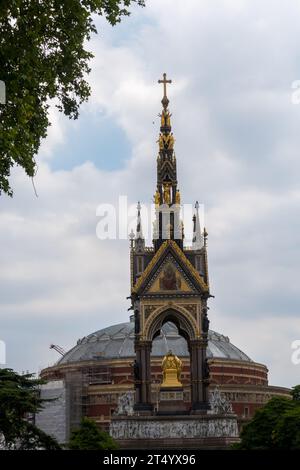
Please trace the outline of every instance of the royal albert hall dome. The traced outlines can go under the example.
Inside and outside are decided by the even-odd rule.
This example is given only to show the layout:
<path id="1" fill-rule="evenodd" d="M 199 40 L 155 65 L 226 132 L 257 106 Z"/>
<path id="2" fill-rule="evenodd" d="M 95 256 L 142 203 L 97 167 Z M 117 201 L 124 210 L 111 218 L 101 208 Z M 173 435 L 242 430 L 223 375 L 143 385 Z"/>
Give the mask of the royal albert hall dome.
<path id="1" fill-rule="evenodd" d="M 73 362 L 91 360 L 102 358 L 108 359 L 135 358 L 134 345 L 134 321 L 113 325 L 93 333 L 79 340 L 74 348 L 65 354 L 58 364 L 65 364 Z M 159 336 L 154 340 L 152 350 L 152 357 L 164 357 L 170 349 L 178 357 L 189 357 L 189 354 L 186 341 L 183 337 L 179 335 L 176 326 L 172 323 L 168 321 L 163 327 Z M 215 358 L 237 360 L 251 362 L 253 361 L 243 352 L 231 343 L 228 337 L 210 330 L 208 336 L 208 343 L 207 354 L 208 358 Z"/>

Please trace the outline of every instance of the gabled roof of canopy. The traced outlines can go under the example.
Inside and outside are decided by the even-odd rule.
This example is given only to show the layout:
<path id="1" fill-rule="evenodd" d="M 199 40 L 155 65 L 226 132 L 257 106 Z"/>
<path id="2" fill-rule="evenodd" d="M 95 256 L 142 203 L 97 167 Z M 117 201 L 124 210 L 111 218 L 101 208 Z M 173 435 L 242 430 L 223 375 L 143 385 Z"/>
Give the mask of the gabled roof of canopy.
<path id="1" fill-rule="evenodd" d="M 151 260 L 144 271 L 138 279 L 132 290 L 133 293 L 137 293 L 141 291 L 146 282 L 150 279 L 155 270 L 157 270 L 159 266 L 163 261 L 168 254 L 171 253 L 180 266 L 183 268 L 188 277 L 190 277 L 194 284 L 196 286 L 203 292 L 209 292 L 209 286 L 205 282 L 198 272 L 187 258 L 184 253 L 179 247 L 175 241 L 171 240 L 166 240 L 160 247 Z"/>

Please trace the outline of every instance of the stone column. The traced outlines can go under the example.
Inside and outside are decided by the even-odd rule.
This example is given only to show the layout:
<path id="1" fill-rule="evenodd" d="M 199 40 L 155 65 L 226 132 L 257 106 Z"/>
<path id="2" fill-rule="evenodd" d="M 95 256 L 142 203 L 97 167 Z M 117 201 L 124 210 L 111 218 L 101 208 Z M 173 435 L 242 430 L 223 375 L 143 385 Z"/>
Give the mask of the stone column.
<path id="1" fill-rule="evenodd" d="M 196 340 L 191 340 L 190 343 L 191 378 L 191 398 L 192 412 L 205 412 L 209 407 L 207 393 L 207 377 L 205 377 L 206 359 L 206 355 L 207 339 L 198 339 Z"/>
<path id="2" fill-rule="evenodd" d="M 140 411 L 151 412 L 153 408 L 151 401 L 151 364 L 150 357 L 152 345 L 151 341 L 144 341 L 138 340 L 135 342 L 136 360 L 139 365 L 139 381 L 136 381 L 136 402 L 134 407 L 136 411 Z"/>

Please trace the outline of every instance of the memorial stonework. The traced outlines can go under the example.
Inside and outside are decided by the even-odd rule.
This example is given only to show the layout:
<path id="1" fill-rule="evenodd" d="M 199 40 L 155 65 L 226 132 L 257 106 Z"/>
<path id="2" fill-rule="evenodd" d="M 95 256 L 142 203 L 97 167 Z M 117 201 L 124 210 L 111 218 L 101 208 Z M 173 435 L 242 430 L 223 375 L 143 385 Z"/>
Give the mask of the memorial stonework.
<path id="1" fill-rule="evenodd" d="M 165 413 L 156 413 L 151 416 L 141 416 L 133 411 L 132 407 L 124 411 L 123 406 L 119 406 L 112 420 L 110 427 L 110 433 L 118 442 L 121 448 L 175 448 L 179 446 L 183 448 L 207 448 L 222 449 L 229 445 L 239 441 L 239 434 L 236 416 L 232 411 L 232 406 L 221 394 L 217 388 L 210 394 L 210 410 L 206 413 L 196 416 L 183 413 L 179 416 L 176 412 L 176 407 L 173 412 Z M 131 401 L 132 395 L 129 400 L 126 393 L 121 400 L 120 398 L 120 403 Z"/>
<path id="2" fill-rule="evenodd" d="M 144 416 L 138 416 L 130 418 L 125 417 L 111 420 L 110 433 L 118 442 L 121 448 L 157 449 L 172 448 L 207 448 L 222 449 L 234 443 L 239 441 L 237 421 L 235 415 L 227 416 L 214 416 L 210 415 L 196 416 L 152 416 L 151 418 Z"/>
<path id="3" fill-rule="evenodd" d="M 174 137 L 171 131 L 171 114 L 168 108 L 169 102 L 166 91 L 166 85 L 171 82 L 164 73 L 163 79 L 158 81 L 164 85 L 162 104 L 160 133 L 158 138 L 157 183 L 154 196 L 155 206 L 155 216 L 153 242 L 153 251 L 149 252 L 146 246 L 142 231 L 142 223 L 139 203 L 138 208 L 136 237 L 131 237 L 131 300 L 135 324 L 135 348 L 136 358 L 134 364 L 135 401 L 132 416 L 122 415 L 118 412 L 112 417 L 110 432 L 122 447 L 156 447 L 159 443 L 164 447 L 175 447 L 183 439 L 186 446 L 223 447 L 238 438 L 238 428 L 236 416 L 231 413 L 209 414 L 210 406 L 208 392 L 210 370 L 207 358 L 208 333 L 209 325 L 207 301 L 210 297 L 207 257 L 207 231 L 201 232 L 198 211 L 194 218 L 194 236 L 192 250 L 184 247 L 184 227 L 181 218 L 181 196 L 178 188 L 176 160 L 174 149 Z M 183 388 L 181 380 L 182 362 L 170 349 L 162 361 L 162 381 L 160 385 L 159 402 L 156 411 L 152 400 L 151 385 L 151 352 L 154 339 L 159 335 L 163 325 L 168 322 L 173 322 L 186 341 L 190 355 L 190 386 L 191 406 L 187 411 L 183 398 Z"/>
<path id="4" fill-rule="evenodd" d="M 172 131 L 167 86 L 171 82 L 165 75 L 159 82 L 163 84 L 163 94 L 157 154 L 157 178 L 153 193 L 155 217 L 153 228 L 153 244 L 146 246 L 142 228 L 141 205 L 137 204 L 137 217 L 136 232 L 130 234 L 130 297 L 132 314 L 129 321 L 105 327 L 84 337 L 54 365 L 43 370 L 41 376 L 60 397 L 56 407 L 48 404 L 38 419 L 38 425 L 62 442 L 68 439 L 73 429 L 79 426 L 82 416 L 92 417 L 103 430 L 110 431 L 123 447 L 181 447 L 183 442 L 187 447 L 222 448 L 237 440 L 238 429 L 252 417 L 255 411 L 262 406 L 273 396 L 289 396 L 289 389 L 268 385 L 268 367 L 255 361 L 230 342 L 228 337 L 211 330 L 208 302 L 211 296 L 209 281 L 207 249 L 208 232 L 201 225 L 198 202 L 195 203 L 193 219 L 193 238 L 191 246 L 184 244 L 184 226 L 181 216 L 182 203 L 177 176 L 177 160 L 175 154 L 175 138 Z M 62 382 L 66 391 L 60 392 Z M 44 390 L 46 396 L 51 392 Z M 60 429 L 56 423 L 62 423 Z"/>

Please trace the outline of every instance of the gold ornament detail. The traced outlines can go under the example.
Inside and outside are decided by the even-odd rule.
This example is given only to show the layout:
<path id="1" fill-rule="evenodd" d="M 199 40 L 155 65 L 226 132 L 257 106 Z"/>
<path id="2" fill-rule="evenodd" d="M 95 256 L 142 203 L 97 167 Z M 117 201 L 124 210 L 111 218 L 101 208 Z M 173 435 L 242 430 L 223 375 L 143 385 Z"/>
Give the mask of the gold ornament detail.
<path id="1" fill-rule="evenodd" d="M 165 204 L 169 204 L 171 203 L 170 188 L 170 184 L 168 183 L 167 182 L 164 186 L 163 197 L 164 195 L 164 202 Z"/>
<path id="2" fill-rule="evenodd" d="M 158 190 L 156 190 L 154 197 L 155 207 L 156 205 L 156 207 L 160 205 L 160 194 Z"/>
<path id="3" fill-rule="evenodd" d="M 182 366 L 182 361 L 178 357 L 173 354 L 171 349 L 164 358 L 162 362 L 163 377 L 163 381 L 161 387 L 161 388 L 168 387 L 166 388 L 182 387 L 182 384 L 180 380 L 181 376 Z"/>
<path id="4" fill-rule="evenodd" d="M 169 149 L 173 149 L 174 148 L 174 144 L 175 140 L 172 132 L 170 135 L 169 133 L 168 140 L 168 144 L 167 148 Z"/>
<path id="5" fill-rule="evenodd" d="M 159 150 L 172 150 L 174 147 L 175 139 L 173 135 L 173 133 L 169 134 L 163 134 L 161 133 L 157 141 L 159 145 Z"/>
<path id="6" fill-rule="evenodd" d="M 159 145 L 159 149 L 162 150 L 164 149 L 164 138 L 163 134 L 160 134 L 159 137 L 158 141 L 157 141 Z"/>
<path id="7" fill-rule="evenodd" d="M 171 123 L 170 119 L 171 115 L 168 111 L 163 110 L 162 112 L 163 113 L 158 115 L 161 117 L 161 127 L 171 127 Z"/>

